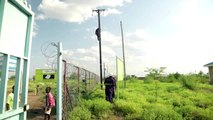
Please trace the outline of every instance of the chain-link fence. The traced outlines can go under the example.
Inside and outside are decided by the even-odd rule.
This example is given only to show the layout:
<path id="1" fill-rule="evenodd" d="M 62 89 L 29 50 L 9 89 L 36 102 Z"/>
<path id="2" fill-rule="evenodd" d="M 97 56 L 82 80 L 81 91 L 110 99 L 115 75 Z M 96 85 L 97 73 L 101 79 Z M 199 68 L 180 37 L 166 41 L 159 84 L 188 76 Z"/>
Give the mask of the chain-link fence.
<path id="1" fill-rule="evenodd" d="M 80 98 L 86 96 L 95 86 L 99 81 L 99 79 L 100 79 L 98 75 L 90 71 L 80 67 L 67 62 L 66 60 L 63 60 L 63 99 L 62 97 L 63 105 L 63 120 L 66 120 L 68 117 L 68 113 L 71 112 L 78 102 Z M 56 47 L 58 50 L 58 47 L 55 42 L 48 41 L 44 43 L 43 43 L 41 47 L 41 51 L 44 56 L 47 60 L 47 65 L 53 69 L 56 69 L 57 61 L 56 55 L 57 57 Z M 64 55 L 63 58 L 66 58 Z"/>
<path id="2" fill-rule="evenodd" d="M 85 96 L 92 90 L 99 81 L 99 76 L 94 73 L 87 70 L 83 68 L 81 68 L 72 64 L 68 63 L 64 60 L 63 63 L 63 78 L 64 82 L 63 97 L 63 120 L 66 120 L 68 116 L 68 114 L 78 102 L 80 97 Z"/>

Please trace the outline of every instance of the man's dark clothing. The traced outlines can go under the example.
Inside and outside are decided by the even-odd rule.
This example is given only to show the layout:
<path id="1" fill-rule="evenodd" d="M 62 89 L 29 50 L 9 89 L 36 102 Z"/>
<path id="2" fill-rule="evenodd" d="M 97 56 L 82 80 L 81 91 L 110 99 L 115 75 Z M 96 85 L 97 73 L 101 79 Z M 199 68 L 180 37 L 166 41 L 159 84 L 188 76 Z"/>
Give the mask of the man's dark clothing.
<path id="1" fill-rule="evenodd" d="M 114 77 L 110 76 L 106 78 L 104 82 L 105 86 L 105 90 L 106 100 L 110 102 L 113 102 L 113 98 L 115 97 L 115 93 L 116 81 Z"/>

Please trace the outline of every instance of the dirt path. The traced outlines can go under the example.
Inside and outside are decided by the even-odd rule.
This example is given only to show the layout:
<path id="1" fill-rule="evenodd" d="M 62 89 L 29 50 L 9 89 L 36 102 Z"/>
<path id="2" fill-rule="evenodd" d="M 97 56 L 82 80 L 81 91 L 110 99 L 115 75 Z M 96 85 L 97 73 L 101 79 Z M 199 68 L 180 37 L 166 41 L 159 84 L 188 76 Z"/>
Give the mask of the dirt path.
<path id="1" fill-rule="evenodd" d="M 43 97 L 40 95 L 36 95 L 33 93 L 29 93 L 28 96 L 28 103 L 30 107 L 30 109 L 28 111 L 27 116 L 27 120 L 43 120 L 44 118 L 43 108 L 44 106 L 44 102 L 42 102 L 41 98 Z M 52 120 L 55 120 L 56 118 L 55 114 L 54 116 L 53 114 L 51 117 Z"/>

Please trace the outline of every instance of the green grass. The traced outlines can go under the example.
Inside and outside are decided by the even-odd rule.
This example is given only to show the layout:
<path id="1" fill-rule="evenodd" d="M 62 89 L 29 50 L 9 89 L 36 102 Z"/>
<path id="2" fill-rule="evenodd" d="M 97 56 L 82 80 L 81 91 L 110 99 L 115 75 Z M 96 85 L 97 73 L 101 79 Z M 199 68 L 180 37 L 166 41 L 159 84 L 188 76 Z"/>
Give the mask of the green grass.
<path id="1" fill-rule="evenodd" d="M 128 86 L 123 90 L 119 89 L 119 98 L 116 98 L 113 104 L 108 103 L 105 99 L 104 90 L 99 89 L 99 86 L 85 99 L 82 98 L 83 102 L 78 105 L 90 111 L 88 114 L 88 117 L 91 113 L 91 119 L 112 119 L 117 118 L 114 116 L 118 116 L 123 119 L 146 120 L 154 120 L 152 119 L 161 120 L 183 120 L 181 119 L 190 120 L 213 120 L 213 96 L 212 92 L 213 90 L 213 86 L 208 84 L 196 83 L 196 88 L 190 87 L 186 87 L 180 82 L 166 82 L 152 81 L 146 82 L 148 81 L 134 80 L 128 80 L 126 84 Z M 71 112 L 72 115 L 75 116 L 75 112 Z"/>
<path id="2" fill-rule="evenodd" d="M 127 81 L 125 90 L 120 88 L 119 93 L 119 99 L 118 97 L 115 99 L 113 105 L 105 100 L 105 95 L 104 88 L 102 91 L 99 84 L 93 90 L 80 95 L 80 102 L 75 95 L 74 96 L 76 99 L 76 106 L 69 113 L 69 119 L 78 120 L 86 120 L 90 119 L 97 120 L 108 120 L 106 119 L 114 120 L 118 118 L 120 119 L 135 120 L 154 120 L 152 119 L 161 120 L 180 120 L 213 120 L 213 85 L 210 85 L 204 82 L 196 82 L 200 80 L 194 76 L 192 79 L 189 77 L 184 78 L 179 81 L 172 80 L 172 82 L 168 80 L 162 80 L 162 82 L 151 79 L 145 80 L 145 81 L 133 79 Z M 40 89 L 40 94 L 45 94 L 45 88 L 51 85 L 53 94 L 56 95 L 56 83 L 52 82 L 43 82 L 29 81 L 29 92 L 34 92 L 37 84 Z M 68 81 L 69 86 L 73 93 L 77 93 L 77 85 L 78 85 L 76 81 Z M 15 83 L 11 79 L 8 83 L 8 91 L 10 91 L 11 86 Z M 84 87 L 81 82 L 80 91 L 84 91 L 86 87 Z M 193 81 L 197 83 L 194 84 Z M 118 83 L 121 85 L 123 83 Z M 118 95 L 118 93 L 115 94 Z"/>

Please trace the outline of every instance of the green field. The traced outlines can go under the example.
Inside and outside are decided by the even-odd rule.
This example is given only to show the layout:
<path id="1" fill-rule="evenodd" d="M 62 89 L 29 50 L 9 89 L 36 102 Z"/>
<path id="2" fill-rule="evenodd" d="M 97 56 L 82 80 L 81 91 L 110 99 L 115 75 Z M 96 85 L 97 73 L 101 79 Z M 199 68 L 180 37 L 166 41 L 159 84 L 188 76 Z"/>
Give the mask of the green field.
<path id="1" fill-rule="evenodd" d="M 208 76 L 202 73 L 196 74 L 181 75 L 181 74 L 176 73 L 174 74 L 170 74 L 166 76 L 156 76 L 152 74 L 148 74 L 144 80 L 139 80 L 136 78 L 129 78 L 126 83 L 126 88 L 122 89 L 123 81 L 119 81 L 119 99 L 118 97 L 118 93 L 116 93 L 117 98 L 115 99 L 113 104 L 109 103 L 105 99 L 104 89 L 100 89 L 99 83 L 95 88 L 85 87 L 82 81 L 80 83 L 80 95 L 78 98 L 77 87 L 77 80 L 67 82 L 72 94 L 73 106 L 72 104 L 73 109 L 68 114 L 68 119 L 75 120 L 88 120 L 90 119 L 97 120 L 101 119 L 108 120 L 165 120 L 169 119 L 174 120 L 213 120 L 213 85 L 208 84 Z M 51 85 L 53 94 L 56 96 L 56 82 L 43 82 L 29 81 L 29 92 L 35 92 L 36 85 L 39 85 L 39 89 L 41 97 L 41 101 L 45 95 L 45 88 Z M 14 83 L 14 80 L 8 80 L 8 90 L 9 92 L 11 87 Z M 87 85 L 92 87 L 96 83 L 91 83 Z"/>
<path id="2" fill-rule="evenodd" d="M 69 114 L 69 119 L 77 120 L 100 119 L 115 119 L 154 120 L 183 120 L 181 119 L 190 120 L 213 120 L 213 86 L 208 84 L 207 82 L 201 83 L 204 81 L 198 76 L 193 75 L 189 75 L 181 78 L 175 79 L 177 81 L 172 81 L 171 76 L 166 77 L 159 80 L 154 80 L 149 78 L 142 80 L 132 79 L 127 81 L 127 87 L 123 90 L 120 89 L 119 98 L 116 98 L 113 104 L 111 104 L 105 100 L 104 90 L 101 90 L 99 86 L 90 94 L 81 99 L 78 105 Z"/>

